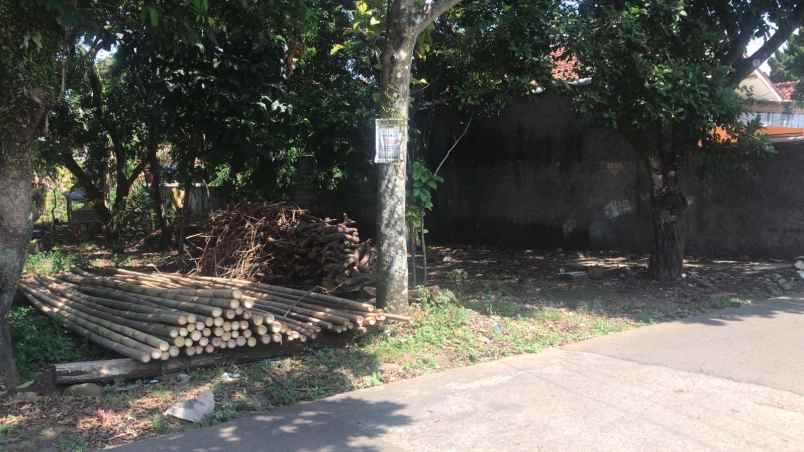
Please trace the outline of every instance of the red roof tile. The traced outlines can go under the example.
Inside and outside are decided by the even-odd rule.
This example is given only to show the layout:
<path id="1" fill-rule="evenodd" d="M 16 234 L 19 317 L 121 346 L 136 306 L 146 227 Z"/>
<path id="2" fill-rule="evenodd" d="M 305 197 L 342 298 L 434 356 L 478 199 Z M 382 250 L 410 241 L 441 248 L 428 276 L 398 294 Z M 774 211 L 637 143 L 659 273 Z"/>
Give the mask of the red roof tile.
<path id="1" fill-rule="evenodd" d="M 578 64 L 576 59 L 574 56 L 564 57 L 565 49 L 558 49 L 550 52 L 550 56 L 553 62 L 552 75 L 554 79 L 565 81 L 574 81 L 579 79 L 578 68 Z"/>
<path id="2" fill-rule="evenodd" d="M 784 82 L 774 83 L 774 87 L 781 97 L 786 101 L 792 101 L 795 95 L 796 87 L 799 83 L 796 81 L 788 81 Z"/>

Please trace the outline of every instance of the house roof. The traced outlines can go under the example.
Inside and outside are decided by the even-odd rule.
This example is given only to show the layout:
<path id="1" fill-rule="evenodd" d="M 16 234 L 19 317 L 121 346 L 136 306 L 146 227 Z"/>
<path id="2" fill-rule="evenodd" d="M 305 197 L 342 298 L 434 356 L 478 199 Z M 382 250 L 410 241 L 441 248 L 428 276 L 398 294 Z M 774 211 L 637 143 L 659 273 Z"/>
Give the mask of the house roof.
<path id="1" fill-rule="evenodd" d="M 738 94 L 742 91 L 746 91 L 750 92 L 753 100 L 777 103 L 785 102 L 784 98 L 769 78 L 763 71 L 757 69 L 740 82 L 738 89 Z"/>
<path id="2" fill-rule="evenodd" d="M 561 48 L 550 52 L 550 57 L 553 62 L 552 75 L 554 79 L 564 81 L 576 81 L 580 78 L 578 68 L 578 62 L 574 55 L 570 55 L 568 58 L 564 57 L 565 49 Z"/>
<path id="3" fill-rule="evenodd" d="M 798 83 L 797 81 L 787 81 L 783 82 L 774 83 L 773 85 L 776 91 L 777 91 L 784 101 L 793 101 Z"/>
<path id="4" fill-rule="evenodd" d="M 771 127 L 766 127 L 761 129 L 768 137 L 769 141 L 773 143 L 792 141 L 799 141 L 804 140 L 804 128 Z"/>

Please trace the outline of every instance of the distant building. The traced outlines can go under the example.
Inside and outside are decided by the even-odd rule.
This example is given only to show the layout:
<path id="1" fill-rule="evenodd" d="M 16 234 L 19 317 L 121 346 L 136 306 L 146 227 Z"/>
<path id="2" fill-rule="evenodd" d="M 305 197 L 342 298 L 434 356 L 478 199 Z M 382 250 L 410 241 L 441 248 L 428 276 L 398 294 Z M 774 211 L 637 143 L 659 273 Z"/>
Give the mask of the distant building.
<path id="1" fill-rule="evenodd" d="M 756 70 L 738 85 L 738 93 L 750 99 L 749 113 L 746 113 L 746 119 L 758 118 L 772 142 L 804 140 L 804 111 L 794 99 L 796 88 L 798 82 L 792 81 L 777 83 L 772 82 L 761 70 Z"/>

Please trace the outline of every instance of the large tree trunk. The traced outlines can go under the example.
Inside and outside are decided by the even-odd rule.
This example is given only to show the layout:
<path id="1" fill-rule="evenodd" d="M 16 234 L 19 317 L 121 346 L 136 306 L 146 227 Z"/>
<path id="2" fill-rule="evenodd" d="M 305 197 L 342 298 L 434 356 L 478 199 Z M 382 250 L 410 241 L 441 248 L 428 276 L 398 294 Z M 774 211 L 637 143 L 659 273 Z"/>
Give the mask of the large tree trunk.
<path id="1" fill-rule="evenodd" d="M 651 216 L 653 227 L 654 250 L 649 263 L 649 271 L 654 278 L 661 281 L 675 281 L 682 277 L 686 237 L 685 212 L 687 208 L 687 201 L 682 191 L 680 178 L 685 150 L 680 148 L 683 144 L 674 139 L 671 126 L 665 126 L 663 130 L 655 154 L 649 156 L 648 161 L 651 179 Z"/>
<path id="2" fill-rule="evenodd" d="M 157 156 L 158 146 L 156 143 L 150 143 L 148 151 L 148 159 L 151 176 L 150 192 L 157 226 L 160 230 L 160 249 L 166 249 L 169 239 L 166 222 L 164 217 L 161 190 L 161 167 Z"/>
<path id="3" fill-rule="evenodd" d="M 418 36 L 438 17 L 460 2 L 460 0 L 440 0 L 436 2 L 421 2 L 417 0 L 392 0 L 389 4 L 387 31 L 383 53 L 383 83 L 380 113 L 383 118 L 399 119 L 405 126 L 401 144 L 401 161 L 380 164 L 377 173 L 378 212 L 377 217 L 377 269 L 379 273 L 379 283 L 377 289 L 377 305 L 392 312 L 405 312 L 408 308 L 408 268 L 407 225 L 405 214 L 405 184 L 407 180 L 406 167 L 408 144 L 407 124 L 410 99 L 410 77 L 413 52 Z"/>
<path id="4" fill-rule="evenodd" d="M 31 146 L 39 112 L 33 112 L 27 128 L 23 128 L 16 136 L 4 137 L 0 138 L 0 376 L 4 378 L 7 388 L 12 391 L 17 387 L 17 373 L 12 342 L 7 317 L 14 299 L 17 282 L 20 276 L 24 262 L 32 228 L 31 213 L 33 172 L 32 167 Z"/>
<path id="5" fill-rule="evenodd" d="M 392 312 L 405 312 L 408 308 L 408 280 L 405 203 L 406 197 L 406 164 L 408 139 L 407 128 L 412 58 L 417 37 L 438 17 L 460 2 L 460 0 L 444 0 L 425 2 L 417 0 L 391 0 L 387 18 L 387 33 L 383 55 L 383 87 L 380 114 L 384 118 L 401 120 L 405 127 L 401 143 L 401 161 L 378 165 L 378 263 L 379 281 L 377 295 L 378 305 Z"/>
<path id="6" fill-rule="evenodd" d="M 408 295 L 407 234 L 405 208 L 406 194 L 406 160 L 408 135 L 406 129 L 402 135 L 400 161 L 378 165 L 378 270 L 380 275 L 377 294 L 378 305 L 392 312 L 405 312 L 408 308 Z M 416 38 L 412 30 L 415 2 L 408 0 L 392 2 L 389 18 L 388 32 L 383 58 L 383 99 L 380 109 L 382 118 L 398 119 L 407 124 L 408 114 L 412 56 Z"/>

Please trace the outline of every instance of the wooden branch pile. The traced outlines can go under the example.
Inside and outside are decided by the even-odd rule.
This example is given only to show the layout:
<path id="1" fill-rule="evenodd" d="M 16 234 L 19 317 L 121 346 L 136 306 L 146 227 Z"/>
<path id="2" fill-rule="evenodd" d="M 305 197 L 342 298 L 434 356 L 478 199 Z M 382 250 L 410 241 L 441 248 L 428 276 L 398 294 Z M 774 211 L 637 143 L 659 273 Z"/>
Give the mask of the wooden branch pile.
<path id="1" fill-rule="evenodd" d="M 122 270 L 103 276 L 77 270 L 73 273 L 58 274 L 55 278 L 38 276 L 20 282 L 20 288 L 33 305 L 49 316 L 61 321 L 66 327 L 100 345 L 127 357 L 146 363 L 152 360 L 167 360 L 182 354 L 190 356 L 243 347 L 254 347 L 260 344 L 303 342 L 314 339 L 324 331 L 339 333 L 351 330 L 365 331 L 368 327 L 380 325 L 387 320 L 408 320 L 404 317 L 386 314 L 369 304 L 332 296 L 247 281 L 212 277 L 190 277 L 179 274 L 147 274 Z"/>
<path id="2" fill-rule="evenodd" d="M 341 221 L 313 216 L 308 211 L 286 203 L 242 203 L 211 214 L 207 232 L 190 237 L 190 241 L 196 245 L 196 272 L 202 275 L 306 286 L 317 286 L 340 293 L 355 291 L 373 285 L 373 270 L 377 256 L 369 241 L 361 242 L 354 221 L 345 217 Z"/>

